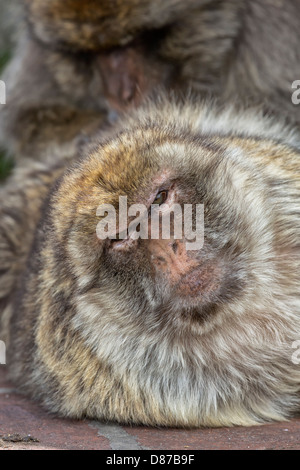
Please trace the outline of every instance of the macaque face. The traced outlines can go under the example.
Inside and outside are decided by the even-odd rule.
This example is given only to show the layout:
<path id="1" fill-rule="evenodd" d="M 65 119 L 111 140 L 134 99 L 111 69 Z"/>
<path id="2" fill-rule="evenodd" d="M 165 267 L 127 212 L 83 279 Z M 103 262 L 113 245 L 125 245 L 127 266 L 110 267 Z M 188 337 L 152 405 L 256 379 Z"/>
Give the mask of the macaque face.
<path id="1" fill-rule="evenodd" d="M 230 162 L 222 161 L 222 152 L 215 152 L 195 140 L 193 136 L 183 139 L 178 135 L 178 142 L 156 129 L 157 139 L 152 137 L 153 131 L 146 130 L 134 137 L 130 134 L 123 133 L 114 141 L 99 146 L 62 184 L 55 207 L 60 212 L 60 193 L 65 196 L 67 186 L 71 185 L 76 193 L 76 218 L 70 221 L 68 232 L 70 256 L 74 263 L 74 269 L 85 270 L 85 280 L 82 285 L 89 289 L 93 286 L 93 291 L 104 301 L 106 294 L 116 300 L 128 316 L 136 315 L 136 319 L 146 315 L 149 323 L 159 316 L 160 321 L 167 321 L 171 314 L 186 324 L 212 322 L 219 306 L 238 298 L 249 279 L 247 271 L 247 240 L 238 240 L 235 233 L 239 231 L 238 224 L 251 225 L 251 210 L 248 211 L 249 221 L 240 211 L 239 204 L 227 206 L 233 188 L 228 190 L 227 195 L 218 192 L 218 186 L 224 177 L 231 181 Z M 178 220 L 173 213 L 170 217 L 170 234 L 166 238 L 162 236 L 162 214 L 159 219 L 159 230 L 153 238 L 151 231 L 154 216 L 157 206 L 165 216 L 175 204 L 182 209 L 183 220 L 181 236 L 175 236 Z M 184 211 L 186 204 L 193 207 L 192 226 L 188 232 Z M 191 229 L 201 243 L 201 229 L 204 228 L 203 244 L 189 246 Z M 130 224 L 138 219 L 141 204 L 145 208 L 143 221 L 135 225 L 136 230 L 129 232 Z M 125 219 L 120 217 L 120 197 L 126 197 Z M 201 227 L 201 217 L 194 208 L 203 206 L 205 227 Z M 111 204 L 116 224 L 109 225 L 108 213 Z M 106 226 L 108 237 L 99 236 L 99 230 Z M 145 237 L 135 236 L 144 229 Z M 139 210 L 129 211 L 137 203 Z M 60 213 L 68 211 L 66 204 Z"/>
<path id="2" fill-rule="evenodd" d="M 134 203 L 127 207 L 128 216 L 125 220 L 128 228 L 125 232 L 121 222 L 122 217 L 120 204 L 116 204 L 117 228 L 115 234 L 110 234 L 110 238 L 104 240 L 103 250 L 103 258 L 111 273 L 123 282 L 130 283 L 136 279 L 138 285 L 146 287 L 149 298 L 156 299 L 162 306 L 175 298 L 189 306 L 196 306 L 207 307 L 217 297 L 224 294 L 226 267 L 222 259 L 217 257 L 217 250 L 214 254 L 212 247 L 202 245 L 203 227 L 203 219 L 199 210 L 204 206 L 200 203 L 201 197 L 196 191 L 191 192 L 185 182 L 179 179 L 177 173 L 166 167 L 151 175 L 146 184 L 146 188 L 128 196 Z M 187 220 L 189 215 L 185 210 L 186 206 L 194 207 L 194 214 L 190 213 L 190 220 Z M 193 228 L 194 243 L 190 243 L 190 233 Z M 105 216 L 101 223 L 106 226 L 107 219 Z M 101 232 L 99 239 L 103 240 L 105 233 Z"/>
<path id="3" fill-rule="evenodd" d="M 65 2 L 58 0 L 47 0 L 43 2 L 36 0 L 27 0 L 28 20 L 33 34 L 46 44 L 51 44 L 50 50 L 62 54 L 63 62 L 78 64 L 83 57 L 89 70 L 88 75 L 98 75 L 102 83 L 102 92 L 111 110 L 122 111 L 140 104 L 144 98 L 156 90 L 157 86 L 168 88 L 175 86 L 178 75 L 178 65 L 174 60 L 168 61 L 161 53 L 164 49 L 164 40 L 169 32 L 169 22 L 172 22 L 172 16 L 180 13 L 183 7 L 177 5 L 162 11 L 160 2 L 147 1 L 139 2 L 128 0 L 119 4 L 94 0 L 83 2 L 72 0 Z M 79 73 L 74 64 L 74 73 Z"/>

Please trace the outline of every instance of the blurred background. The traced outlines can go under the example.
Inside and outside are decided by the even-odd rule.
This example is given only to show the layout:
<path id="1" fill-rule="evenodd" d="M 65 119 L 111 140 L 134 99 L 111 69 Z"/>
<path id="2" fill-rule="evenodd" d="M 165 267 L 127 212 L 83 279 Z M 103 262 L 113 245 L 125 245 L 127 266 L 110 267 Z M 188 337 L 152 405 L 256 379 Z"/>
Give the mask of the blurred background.
<path id="1" fill-rule="evenodd" d="M 11 58 L 16 42 L 18 34 L 22 27 L 21 0 L 0 0 L 0 80 L 5 67 Z M 0 183 L 7 177 L 12 167 L 12 160 L 0 147 Z M 0 113 L 2 107 L 6 105 L 0 105 Z"/>

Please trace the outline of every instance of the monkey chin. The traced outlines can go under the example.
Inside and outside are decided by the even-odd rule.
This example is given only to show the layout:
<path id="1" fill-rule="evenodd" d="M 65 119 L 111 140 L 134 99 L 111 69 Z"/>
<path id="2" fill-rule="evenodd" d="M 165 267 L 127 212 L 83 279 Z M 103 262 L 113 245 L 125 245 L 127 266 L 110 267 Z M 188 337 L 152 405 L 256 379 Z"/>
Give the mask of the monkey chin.
<path id="1" fill-rule="evenodd" d="M 219 292 L 222 286 L 224 277 L 224 271 L 218 263 L 207 263 L 196 268 L 184 275 L 175 287 L 179 295 L 191 299 L 196 299 L 201 302 L 202 299 L 205 303 L 210 297 L 216 296 L 214 295 Z"/>
<path id="2" fill-rule="evenodd" d="M 231 298 L 236 296 L 239 290 L 237 287 L 231 291 L 229 284 L 230 284 L 225 265 L 219 260 L 212 261 L 202 264 L 186 273 L 176 284 L 171 286 L 170 292 L 171 303 L 176 310 L 178 319 L 185 324 L 185 327 L 192 327 L 209 329 L 221 320 L 220 316 L 217 312 L 222 312 L 222 305 L 225 300 L 230 301 Z"/>

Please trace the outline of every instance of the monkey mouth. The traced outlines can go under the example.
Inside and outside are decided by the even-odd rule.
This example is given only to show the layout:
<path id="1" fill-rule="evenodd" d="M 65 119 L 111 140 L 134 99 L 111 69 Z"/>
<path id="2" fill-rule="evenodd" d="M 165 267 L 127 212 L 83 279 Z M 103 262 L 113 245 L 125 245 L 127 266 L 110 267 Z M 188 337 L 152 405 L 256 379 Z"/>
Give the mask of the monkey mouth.
<path id="1" fill-rule="evenodd" d="M 216 262 L 214 263 L 210 262 L 203 265 L 201 265 L 191 270 L 182 277 L 176 284 L 175 288 L 178 294 L 186 298 L 197 298 L 211 302 L 213 297 L 221 291 L 223 284 L 222 280 L 224 279 L 224 270 L 220 264 Z"/>

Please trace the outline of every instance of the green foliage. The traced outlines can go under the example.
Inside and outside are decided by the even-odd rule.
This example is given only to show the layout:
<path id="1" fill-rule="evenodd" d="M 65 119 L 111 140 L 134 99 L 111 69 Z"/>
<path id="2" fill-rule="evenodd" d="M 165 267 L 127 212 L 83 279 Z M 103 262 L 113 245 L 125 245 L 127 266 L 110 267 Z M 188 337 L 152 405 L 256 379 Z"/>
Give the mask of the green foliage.
<path id="1" fill-rule="evenodd" d="M 6 153 L 2 150 L 0 148 L 0 183 L 8 176 L 13 166 L 13 164 L 12 159 L 8 157 Z"/>
<path id="2" fill-rule="evenodd" d="M 1 74 L 4 68 L 7 64 L 9 61 L 11 57 L 11 53 L 8 51 L 7 52 L 1 53 L 0 56 L 0 72 Z"/>

